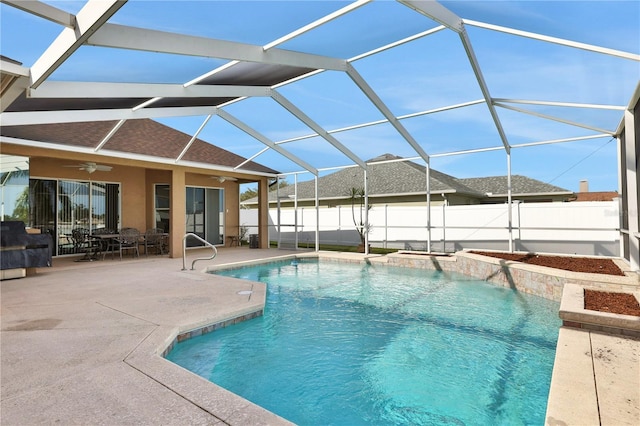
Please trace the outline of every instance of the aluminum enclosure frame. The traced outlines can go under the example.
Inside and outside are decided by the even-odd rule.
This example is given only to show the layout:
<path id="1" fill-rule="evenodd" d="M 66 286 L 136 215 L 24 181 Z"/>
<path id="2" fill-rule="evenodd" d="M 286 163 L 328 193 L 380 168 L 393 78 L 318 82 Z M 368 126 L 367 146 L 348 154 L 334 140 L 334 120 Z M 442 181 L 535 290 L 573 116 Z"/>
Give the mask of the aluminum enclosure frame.
<path id="1" fill-rule="evenodd" d="M 203 115 L 207 117 L 174 163 L 181 164 L 184 153 L 213 116 L 219 116 L 265 146 L 250 159 L 273 150 L 316 178 L 316 200 L 319 168 L 296 155 L 286 145 L 307 138 L 319 137 L 343 155 L 346 161 L 365 170 L 365 199 L 368 201 L 367 163 L 335 136 L 343 131 L 384 123 L 390 124 L 397 134 L 418 155 L 405 161 L 419 160 L 426 164 L 426 203 L 430 207 L 430 158 L 494 151 L 504 151 L 509 211 L 509 250 L 513 249 L 511 230 L 511 150 L 518 148 L 586 140 L 606 136 L 619 138 L 625 128 L 627 147 L 621 156 L 638 155 L 629 146 L 637 143 L 634 129 L 637 125 L 633 110 L 637 100 L 637 89 L 628 105 L 602 105 L 520 99 L 494 98 L 476 56 L 473 41 L 465 29 L 470 26 L 638 62 L 640 55 L 462 18 L 436 1 L 399 0 L 401 4 L 439 25 L 429 30 L 347 59 L 281 49 L 280 45 L 324 26 L 369 4 L 370 0 L 356 1 L 262 46 L 111 23 L 127 0 L 89 0 L 76 15 L 41 2 L 21 2 L 13 0 L 1 0 L 4 4 L 62 26 L 61 32 L 30 68 L 17 66 L 3 57 L 0 62 L 3 78 L 3 86 L 0 119 L 4 127 L 52 123 L 118 120 L 117 124 L 92 152 L 99 156 L 104 146 L 126 120 L 142 118 L 155 118 Z M 458 36 L 483 99 L 398 117 L 353 65 L 359 60 L 443 31 L 451 31 Z M 230 62 L 182 84 L 116 83 L 77 81 L 63 82 L 50 80 L 50 76 L 83 46 L 96 46 L 120 49 L 222 59 Z M 375 122 L 363 123 L 343 129 L 325 129 L 301 108 L 284 96 L 278 88 L 326 71 L 344 73 L 384 118 Z M 433 154 L 428 152 L 402 122 L 408 118 L 480 104 L 485 105 L 501 142 L 498 146 Z M 307 136 L 275 141 L 230 114 L 225 108 L 252 97 L 263 97 L 271 100 L 309 128 L 311 133 Z M 596 134 L 513 145 L 502 125 L 499 108 L 588 130 Z M 598 110 L 621 111 L 623 125 L 616 129 L 605 129 L 590 124 L 572 121 L 527 109 L 521 105 L 541 105 Z M 234 70 L 265 70 L 253 84 L 236 84 Z M 640 263 L 637 222 L 629 231 L 633 243 L 631 264 L 637 269 Z M 2 136 L 1 142 L 66 150 L 66 146 L 36 141 L 19 141 Z M 636 176 L 638 165 L 626 156 L 627 176 Z M 638 212 L 638 196 L 629 198 L 628 212 Z M 91 107 L 85 108 L 79 101 L 91 100 Z M 144 158 L 161 163 L 167 159 Z M 427 214 L 427 225 L 430 236 L 431 224 Z M 220 83 L 227 75 L 230 84 Z M 620 189 L 633 192 L 634 186 Z M 232 170 L 242 171 L 242 163 Z"/>

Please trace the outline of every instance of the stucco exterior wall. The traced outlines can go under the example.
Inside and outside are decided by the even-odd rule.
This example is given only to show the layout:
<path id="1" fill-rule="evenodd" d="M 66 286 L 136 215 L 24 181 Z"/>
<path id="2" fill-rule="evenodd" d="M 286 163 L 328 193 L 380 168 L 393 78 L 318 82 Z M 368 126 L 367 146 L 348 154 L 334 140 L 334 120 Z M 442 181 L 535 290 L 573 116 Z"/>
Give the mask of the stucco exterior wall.
<path id="1" fill-rule="evenodd" d="M 121 187 L 120 219 L 122 227 L 134 227 L 144 231 L 147 226 L 146 216 L 138 213 L 147 209 L 147 198 L 145 170 L 143 168 L 127 166 L 114 166 L 112 170 L 108 172 L 97 171 L 90 174 L 85 171 L 65 166 L 74 165 L 86 160 L 69 160 L 57 158 L 41 157 L 31 157 L 29 165 L 30 169 L 30 177 L 35 178 L 64 179 L 83 181 L 95 181 L 113 183 L 119 183 Z"/>
<path id="2" fill-rule="evenodd" d="M 0 153 L 5 154 L 29 157 L 30 176 L 34 178 L 65 179 L 83 181 L 96 181 L 120 184 L 121 197 L 120 212 L 120 222 L 122 227 L 135 227 L 142 232 L 155 226 L 154 185 L 159 184 L 171 185 L 176 182 L 180 182 L 179 191 L 172 191 L 170 256 L 181 256 L 181 243 L 185 228 L 185 186 L 192 186 L 224 189 L 225 236 L 238 235 L 240 222 L 239 213 L 239 184 L 241 178 L 246 182 L 254 180 L 267 183 L 265 177 L 224 172 L 224 176 L 237 176 L 238 181 L 228 180 L 221 182 L 214 178 L 220 173 L 210 169 L 204 169 L 116 157 L 112 157 L 67 151 L 55 150 L 3 143 L 0 149 Z M 110 172 L 97 171 L 91 174 L 79 169 L 65 166 L 78 164 L 84 162 L 93 162 L 113 166 Z M 265 224 L 263 231 L 266 245 L 267 228 Z"/>
<path id="3" fill-rule="evenodd" d="M 235 182 L 224 182 L 228 185 L 225 188 L 225 213 L 226 217 L 225 228 L 225 237 L 239 235 L 240 218 L 239 209 L 239 202 L 240 192 L 239 185 Z"/>

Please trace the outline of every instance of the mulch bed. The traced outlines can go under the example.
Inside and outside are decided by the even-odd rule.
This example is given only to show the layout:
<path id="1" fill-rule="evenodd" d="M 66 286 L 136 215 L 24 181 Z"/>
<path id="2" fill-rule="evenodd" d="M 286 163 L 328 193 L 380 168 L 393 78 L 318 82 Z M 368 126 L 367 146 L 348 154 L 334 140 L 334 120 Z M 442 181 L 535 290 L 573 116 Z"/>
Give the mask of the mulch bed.
<path id="1" fill-rule="evenodd" d="M 584 295 L 585 303 L 584 309 L 626 315 L 640 316 L 640 305 L 634 295 L 625 293 L 616 293 L 591 290 L 585 289 Z"/>
<path id="2" fill-rule="evenodd" d="M 509 253 L 472 251 L 470 253 L 513 261 L 571 271 L 623 276 L 625 275 L 615 263 L 611 259 L 546 255 Z"/>

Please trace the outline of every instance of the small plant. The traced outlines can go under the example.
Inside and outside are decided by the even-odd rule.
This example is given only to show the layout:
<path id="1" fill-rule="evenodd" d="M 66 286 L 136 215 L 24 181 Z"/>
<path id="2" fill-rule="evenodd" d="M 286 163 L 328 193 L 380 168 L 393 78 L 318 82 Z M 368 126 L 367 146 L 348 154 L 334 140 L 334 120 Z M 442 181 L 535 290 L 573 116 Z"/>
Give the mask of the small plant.
<path id="1" fill-rule="evenodd" d="M 241 242 L 245 240 L 249 230 L 249 228 L 243 223 L 239 228 L 239 236 L 238 234 L 240 245 L 241 243 Z"/>
<path id="2" fill-rule="evenodd" d="M 351 201 L 353 221 L 360 238 L 362 250 L 364 250 L 366 235 L 371 231 L 371 226 L 369 223 L 365 223 L 364 219 L 365 199 L 365 192 L 364 188 L 358 188 L 352 187 L 349 191 L 348 195 Z M 371 209 L 371 204 L 366 206 L 367 211 Z"/>

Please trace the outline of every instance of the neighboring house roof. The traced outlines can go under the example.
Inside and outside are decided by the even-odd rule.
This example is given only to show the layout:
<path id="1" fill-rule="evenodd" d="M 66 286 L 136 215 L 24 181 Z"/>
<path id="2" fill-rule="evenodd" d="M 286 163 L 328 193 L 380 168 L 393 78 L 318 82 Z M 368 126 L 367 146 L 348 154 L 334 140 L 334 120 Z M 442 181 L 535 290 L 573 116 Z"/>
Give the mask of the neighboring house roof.
<path id="1" fill-rule="evenodd" d="M 177 158 L 192 138 L 189 135 L 150 119 L 127 120 L 107 142 L 101 149 L 165 158 Z M 16 126 L 2 126 L 0 132 L 3 136 L 35 141 L 46 142 L 82 147 L 96 147 L 116 125 L 118 121 L 98 121 L 94 122 L 63 123 Z M 200 139 L 196 139 L 182 158 L 183 160 L 197 162 L 226 167 L 236 167 L 247 159 L 231 152 L 213 145 Z M 275 170 L 255 162 L 251 161 L 242 166 L 243 170 L 277 174 Z"/>
<path id="2" fill-rule="evenodd" d="M 425 168 L 410 162 L 393 162 L 377 164 L 374 162 L 401 158 L 388 154 L 366 161 L 374 164 L 369 165 L 368 180 L 369 196 L 402 195 L 425 193 L 426 187 Z M 358 167 L 350 167 L 318 178 L 319 199 L 331 199 L 348 198 L 350 188 L 359 188 L 364 186 L 364 174 L 362 169 Z M 431 169 L 431 190 L 439 192 L 456 192 L 483 196 L 478 192 L 459 183 L 456 178 Z M 298 200 L 315 200 L 315 184 L 313 180 L 297 183 Z M 294 184 L 278 189 L 278 196 L 285 197 L 294 195 L 295 189 Z M 276 200 L 276 191 L 271 191 L 269 195 L 270 202 Z M 244 202 L 248 204 L 257 203 L 257 197 Z"/>
<path id="3" fill-rule="evenodd" d="M 585 201 L 611 201 L 619 197 L 618 191 L 604 191 L 602 192 L 579 192 L 575 194 L 575 199 L 571 199 L 570 201 L 576 201 L 580 202 Z"/>
<path id="4" fill-rule="evenodd" d="M 525 176 L 517 175 L 511 175 L 512 195 L 519 195 L 554 194 L 565 193 L 568 195 L 574 194 L 571 191 L 549 184 Z M 484 194 L 491 196 L 507 196 L 507 176 L 494 176 L 492 177 L 468 178 L 459 179 L 459 181 L 472 188 Z"/>
<path id="5" fill-rule="evenodd" d="M 392 163 L 369 164 L 368 181 L 369 195 L 375 196 L 425 193 L 426 188 L 425 169 L 420 170 L 415 163 L 405 162 L 390 162 Z M 336 198 L 348 198 L 351 187 L 359 188 L 364 186 L 364 174 L 362 169 L 358 167 L 349 167 L 319 178 L 319 197 L 323 199 Z M 432 191 L 439 191 L 450 192 L 454 191 L 479 195 L 477 192 L 457 182 L 454 177 L 432 170 L 431 177 L 431 185 Z M 309 181 L 299 182 L 297 186 L 299 200 L 315 198 L 315 185 L 313 180 Z M 295 190 L 293 185 L 279 189 L 279 196 L 293 195 Z M 387 155 L 368 160 L 372 163 L 391 158 Z M 270 194 L 270 200 L 275 200 L 275 192 Z"/>
<path id="6" fill-rule="evenodd" d="M 369 160 L 368 183 L 369 197 L 411 195 L 426 194 L 426 168 L 410 161 L 393 161 L 402 159 L 391 154 L 386 154 Z M 430 173 L 431 193 L 454 193 L 469 196 L 473 198 L 484 198 L 491 196 L 506 195 L 507 176 L 481 178 L 459 179 L 431 168 Z M 364 187 L 364 171 L 358 167 L 350 167 L 318 178 L 319 199 L 340 199 L 348 198 L 350 189 Z M 513 194 L 544 194 L 573 195 L 571 191 L 551 185 L 523 176 L 512 176 Z M 315 199 L 315 180 L 297 182 L 298 201 Z M 296 189 L 294 184 L 278 189 L 278 196 L 283 197 L 293 196 Z M 276 201 L 276 191 L 272 190 L 269 194 L 269 201 Z M 246 204 L 257 204 L 257 197 L 242 202 Z"/>

